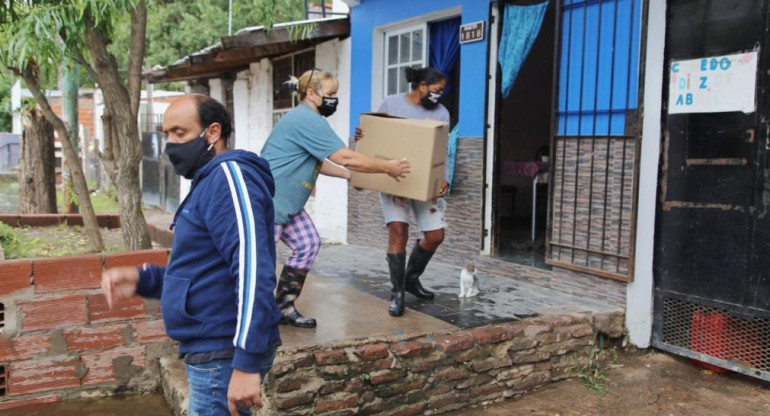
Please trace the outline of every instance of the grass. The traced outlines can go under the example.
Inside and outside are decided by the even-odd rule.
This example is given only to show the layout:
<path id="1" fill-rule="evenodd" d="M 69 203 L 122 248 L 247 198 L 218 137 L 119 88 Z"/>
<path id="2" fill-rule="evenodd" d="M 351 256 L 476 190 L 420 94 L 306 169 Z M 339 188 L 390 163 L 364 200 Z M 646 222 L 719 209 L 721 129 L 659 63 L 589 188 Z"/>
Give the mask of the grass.
<path id="1" fill-rule="evenodd" d="M 92 247 L 83 233 L 81 226 L 69 226 L 64 224 L 48 227 L 30 227 L 16 228 L 0 223 L 0 239 L 6 259 L 57 257 L 93 253 Z M 101 230 L 102 236 L 105 241 L 105 252 L 115 252 L 124 250 L 124 246 L 120 237 L 120 230 Z"/>
<path id="2" fill-rule="evenodd" d="M 91 195 L 91 201 L 95 212 L 99 214 L 119 214 L 118 204 L 113 190 L 109 190 L 111 192 L 103 193 L 98 192 Z M 58 212 L 65 213 L 64 204 L 64 200 L 61 189 L 57 189 L 57 206 Z"/>
<path id="3" fill-rule="evenodd" d="M 18 258 L 20 249 L 22 236 L 17 229 L 3 223 L 0 223 L 0 244 L 5 254 L 6 259 Z"/>
<path id="4" fill-rule="evenodd" d="M 604 350 L 594 346 L 588 352 L 586 360 L 578 360 L 584 364 L 581 364 L 578 371 L 578 380 L 588 389 L 598 393 L 602 393 L 606 392 L 610 382 L 609 376 L 607 374 L 610 369 L 619 367 L 617 350 L 614 346 L 608 350 Z"/>

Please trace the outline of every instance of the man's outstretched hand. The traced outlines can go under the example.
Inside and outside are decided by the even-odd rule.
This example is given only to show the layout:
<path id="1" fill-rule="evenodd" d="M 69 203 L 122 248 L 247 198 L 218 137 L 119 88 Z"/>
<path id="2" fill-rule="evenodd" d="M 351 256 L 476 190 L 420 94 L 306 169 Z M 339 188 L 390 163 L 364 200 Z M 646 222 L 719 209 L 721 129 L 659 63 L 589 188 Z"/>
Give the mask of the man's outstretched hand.
<path id="1" fill-rule="evenodd" d="M 103 292 L 110 310 L 116 302 L 130 298 L 135 294 L 139 278 L 139 273 L 137 267 L 116 267 L 104 271 L 102 275 L 101 286 Z"/>

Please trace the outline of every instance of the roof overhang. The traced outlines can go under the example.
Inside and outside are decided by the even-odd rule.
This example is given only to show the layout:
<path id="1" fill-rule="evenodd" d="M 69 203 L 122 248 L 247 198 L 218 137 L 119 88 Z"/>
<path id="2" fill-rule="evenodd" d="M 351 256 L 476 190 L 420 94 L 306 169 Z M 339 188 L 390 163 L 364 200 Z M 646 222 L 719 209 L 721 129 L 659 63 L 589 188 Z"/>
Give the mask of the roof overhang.
<path id="1" fill-rule="evenodd" d="M 241 29 L 233 35 L 221 38 L 220 42 L 185 57 L 168 66 L 155 68 L 142 74 L 151 83 L 178 81 L 205 78 L 214 78 L 247 69 L 249 65 L 262 59 L 284 55 L 303 50 L 332 39 L 349 37 L 350 31 L 350 21 L 348 16 L 315 20 L 292 22 L 275 25 L 272 29 L 266 30 L 260 26 Z M 316 24 L 315 29 L 305 37 L 298 40 L 292 36 L 292 30 L 307 24 Z"/>

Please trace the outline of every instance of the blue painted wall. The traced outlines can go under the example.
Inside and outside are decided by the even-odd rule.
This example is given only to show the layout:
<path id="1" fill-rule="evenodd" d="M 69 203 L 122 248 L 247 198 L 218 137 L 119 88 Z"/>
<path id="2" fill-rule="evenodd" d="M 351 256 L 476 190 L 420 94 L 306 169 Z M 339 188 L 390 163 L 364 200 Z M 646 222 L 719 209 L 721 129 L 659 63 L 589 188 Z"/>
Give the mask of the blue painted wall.
<path id="1" fill-rule="evenodd" d="M 640 31 L 642 0 L 597 1 L 593 0 L 564 0 L 562 4 L 561 59 L 559 71 L 558 135 L 580 136 L 624 135 L 626 109 L 637 109 L 638 93 Z"/>
<path id="2" fill-rule="evenodd" d="M 377 110 L 371 108 L 372 91 L 372 58 L 373 32 L 375 28 L 458 6 L 462 7 L 462 24 L 483 20 L 488 30 L 489 0 L 362 0 L 360 5 L 351 9 L 351 45 L 352 49 L 351 92 L 351 122 L 356 125 L 361 113 Z M 487 42 L 486 35 L 484 41 L 461 45 L 460 59 L 459 132 L 460 137 L 483 137 L 487 58 Z"/>

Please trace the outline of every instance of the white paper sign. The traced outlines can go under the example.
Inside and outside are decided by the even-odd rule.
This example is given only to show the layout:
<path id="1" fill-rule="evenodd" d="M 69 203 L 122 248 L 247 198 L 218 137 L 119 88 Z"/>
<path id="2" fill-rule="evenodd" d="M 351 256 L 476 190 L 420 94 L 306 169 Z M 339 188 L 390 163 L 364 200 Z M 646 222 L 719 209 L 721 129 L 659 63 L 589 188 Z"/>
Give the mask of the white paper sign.
<path id="1" fill-rule="evenodd" d="M 709 57 L 697 59 L 671 62 L 669 78 L 670 80 L 668 110 L 668 114 L 697 113 L 708 113 L 740 111 L 746 113 L 754 112 L 756 107 L 755 101 L 756 91 L 757 51 L 739 54 Z"/>

